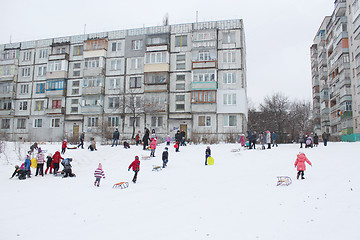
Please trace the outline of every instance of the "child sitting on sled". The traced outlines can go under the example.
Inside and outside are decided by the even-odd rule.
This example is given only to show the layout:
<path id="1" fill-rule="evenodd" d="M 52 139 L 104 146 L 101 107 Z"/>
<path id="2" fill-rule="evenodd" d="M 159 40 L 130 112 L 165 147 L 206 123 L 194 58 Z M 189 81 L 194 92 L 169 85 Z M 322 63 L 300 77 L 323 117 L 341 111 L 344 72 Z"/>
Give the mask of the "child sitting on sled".
<path id="1" fill-rule="evenodd" d="M 297 178 L 298 180 L 301 174 L 301 179 L 304 179 L 304 172 L 306 169 L 305 162 L 307 162 L 311 167 L 312 165 L 312 164 L 305 155 L 304 153 L 300 152 L 299 153 L 297 156 L 297 158 L 294 165 L 297 167 L 297 172 L 298 170 L 297 176 Z"/>

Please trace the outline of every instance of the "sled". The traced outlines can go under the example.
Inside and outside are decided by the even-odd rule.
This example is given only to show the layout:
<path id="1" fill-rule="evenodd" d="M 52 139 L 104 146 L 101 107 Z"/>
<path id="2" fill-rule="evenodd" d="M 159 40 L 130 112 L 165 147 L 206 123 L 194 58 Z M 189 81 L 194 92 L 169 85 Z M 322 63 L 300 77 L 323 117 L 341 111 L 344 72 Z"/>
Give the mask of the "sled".
<path id="1" fill-rule="evenodd" d="M 152 171 L 161 171 L 162 169 L 162 167 L 160 166 L 153 165 L 153 167 Z"/>
<path id="2" fill-rule="evenodd" d="M 232 149 L 231 152 L 240 152 L 241 151 L 240 147 L 239 149 Z"/>
<path id="3" fill-rule="evenodd" d="M 278 179 L 277 184 L 277 186 L 287 186 L 291 184 L 292 182 L 291 178 L 287 176 L 278 176 L 277 179 Z"/>
<path id="4" fill-rule="evenodd" d="M 77 149 L 77 147 L 75 146 L 73 147 L 67 147 L 67 149 Z"/>
<path id="5" fill-rule="evenodd" d="M 214 160 L 210 155 L 207 159 L 208 166 L 209 165 L 213 165 L 214 164 Z"/>
<path id="6" fill-rule="evenodd" d="M 142 155 L 141 160 L 150 160 L 151 159 L 150 156 L 143 156 Z"/>
<path id="7" fill-rule="evenodd" d="M 127 182 L 120 182 L 115 184 L 114 183 L 113 188 L 117 188 L 124 189 L 128 187 L 129 185 L 129 183 Z"/>
<path id="8" fill-rule="evenodd" d="M 37 168 L 37 162 L 36 158 L 32 158 L 31 161 L 31 167 L 33 168 Z"/>

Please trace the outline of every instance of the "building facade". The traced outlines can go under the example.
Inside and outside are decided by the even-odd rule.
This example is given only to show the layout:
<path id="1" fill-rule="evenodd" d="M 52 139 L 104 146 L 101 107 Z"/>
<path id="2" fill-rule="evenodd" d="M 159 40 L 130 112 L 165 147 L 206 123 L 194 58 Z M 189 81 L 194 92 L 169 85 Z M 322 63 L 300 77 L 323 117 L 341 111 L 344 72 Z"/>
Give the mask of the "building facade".
<path id="1" fill-rule="evenodd" d="M 111 133 L 118 128 L 124 138 L 130 138 L 139 131 L 144 132 L 144 128 L 154 129 L 159 138 L 165 138 L 168 134 L 173 137 L 177 130 L 184 130 L 187 134 L 187 138 L 210 136 L 220 140 L 224 139 L 230 134 L 237 134 L 246 131 L 247 119 L 247 109 L 245 47 L 243 21 L 239 19 L 231 20 L 160 26 L 72 36 L 0 45 L 0 109 L 1 133 L 11 140 L 23 139 L 31 141 L 58 141 L 63 138 L 78 139 L 80 133 L 84 131 L 89 136 L 97 138 L 111 137 Z"/>
<path id="2" fill-rule="evenodd" d="M 360 106 L 358 101 L 360 89 L 359 73 L 358 69 L 360 57 L 359 52 L 359 42 L 360 22 L 358 1 L 335 0 L 334 5 L 334 10 L 331 16 L 325 17 L 314 39 L 314 44 L 310 47 L 311 57 L 312 83 L 313 89 L 313 114 L 315 123 L 315 127 L 314 131 L 320 135 L 325 132 L 330 133 L 334 140 L 353 141 L 360 140 L 359 135 L 360 131 L 358 122 Z"/>

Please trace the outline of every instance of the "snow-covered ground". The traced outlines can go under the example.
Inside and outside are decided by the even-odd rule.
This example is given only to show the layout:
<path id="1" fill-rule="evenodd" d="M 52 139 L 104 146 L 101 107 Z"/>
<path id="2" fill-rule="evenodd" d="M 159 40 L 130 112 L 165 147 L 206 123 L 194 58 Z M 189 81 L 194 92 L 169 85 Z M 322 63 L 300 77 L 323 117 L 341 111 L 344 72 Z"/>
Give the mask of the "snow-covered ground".
<path id="1" fill-rule="evenodd" d="M 206 145 L 190 145 L 180 148 L 180 153 L 175 153 L 174 148 L 170 146 L 168 168 L 158 172 L 152 171 L 153 165 L 161 165 L 161 154 L 165 145 L 158 146 L 155 157 L 150 160 L 142 160 L 137 184 L 132 183 L 133 172 L 127 169 L 135 156 L 150 155 L 149 151 L 143 151 L 141 146 L 131 146 L 130 150 L 122 147 L 98 146 L 98 151 L 92 152 L 86 149 L 67 150 L 64 156 L 73 158 L 73 170 L 77 178 L 62 178 L 51 175 L 39 176 L 24 180 L 9 179 L 14 170 L 14 165 L 23 162 L 18 159 L 19 152 L 24 156 L 31 144 L 22 144 L 6 143 L 6 154 L 1 154 L 0 165 L 0 238 L 5 240 L 20 239 L 28 240 L 57 239 L 116 239 L 141 240 L 154 239 L 158 240 L 241 239 L 272 239 L 276 240 L 333 239 L 359 240 L 360 236 L 359 220 L 360 216 L 360 166 L 359 155 L 360 143 L 330 143 L 326 148 L 321 143 L 318 148 L 302 149 L 314 166 L 307 166 L 304 180 L 297 180 L 294 165 L 297 153 L 301 150 L 297 144 L 281 145 L 270 150 L 243 150 L 239 152 L 230 152 L 240 146 L 235 144 L 210 145 L 215 162 L 212 166 L 204 166 Z M 94 172 L 100 161 L 106 174 L 99 188 L 94 186 Z M 278 176 L 290 176 L 294 182 L 288 186 L 276 186 Z M 61 145 L 48 143 L 39 146 L 52 153 L 60 149 Z M 122 181 L 131 183 L 127 189 L 112 189 L 113 184 Z"/>

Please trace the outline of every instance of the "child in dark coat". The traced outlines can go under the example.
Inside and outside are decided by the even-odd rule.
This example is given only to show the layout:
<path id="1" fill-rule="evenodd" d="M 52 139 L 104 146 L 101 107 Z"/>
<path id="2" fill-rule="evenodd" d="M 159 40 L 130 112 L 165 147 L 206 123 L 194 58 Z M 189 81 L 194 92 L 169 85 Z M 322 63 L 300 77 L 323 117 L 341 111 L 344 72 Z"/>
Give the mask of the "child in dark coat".
<path id="1" fill-rule="evenodd" d="M 207 161 L 208 157 L 212 156 L 211 155 L 211 151 L 210 146 L 207 146 L 207 148 L 205 152 L 205 165 L 208 165 Z"/>
<path id="2" fill-rule="evenodd" d="M 45 173 L 46 175 L 48 171 L 50 168 L 50 174 L 52 174 L 53 165 L 52 164 L 53 159 L 52 158 L 52 154 L 50 153 L 47 157 L 47 161 L 46 163 L 47 167 L 45 171 Z"/>
<path id="3" fill-rule="evenodd" d="M 167 165 L 168 161 L 168 149 L 166 146 L 162 154 L 163 167 L 164 169 Z"/>
<path id="4" fill-rule="evenodd" d="M 15 175 L 18 176 L 19 180 L 23 180 L 26 179 L 26 174 L 24 170 L 22 169 L 17 165 L 15 166 L 15 170 L 14 172 L 10 178 L 11 180 Z"/>

